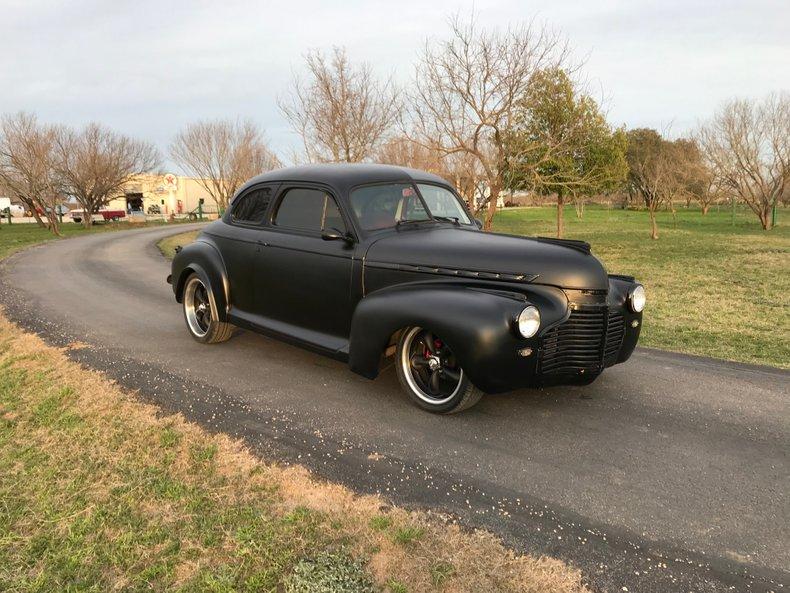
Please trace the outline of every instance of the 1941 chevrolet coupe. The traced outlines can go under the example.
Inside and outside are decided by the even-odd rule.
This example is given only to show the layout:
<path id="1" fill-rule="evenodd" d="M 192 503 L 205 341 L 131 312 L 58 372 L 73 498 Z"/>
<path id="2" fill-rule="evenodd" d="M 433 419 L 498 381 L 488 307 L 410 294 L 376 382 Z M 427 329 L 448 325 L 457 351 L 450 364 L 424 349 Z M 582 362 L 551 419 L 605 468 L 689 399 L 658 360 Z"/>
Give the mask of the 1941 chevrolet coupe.
<path id="1" fill-rule="evenodd" d="M 530 238 L 483 232 L 447 181 L 423 171 L 381 165 L 317 165 L 276 170 L 251 179 L 236 194 L 223 218 L 207 225 L 196 241 L 177 252 L 169 279 L 192 338 L 204 343 L 227 341 L 235 326 L 265 333 L 348 362 L 351 370 L 373 380 L 387 357 L 393 356 L 399 382 L 417 405 L 431 412 L 454 413 L 474 405 L 484 392 L 493 393 L 529 386 L 590 383 L 607 367 L 628 360 L 638 340 L 645 301 L 645 289 L 631 277 L 608 274 L 583 241 Z"/>

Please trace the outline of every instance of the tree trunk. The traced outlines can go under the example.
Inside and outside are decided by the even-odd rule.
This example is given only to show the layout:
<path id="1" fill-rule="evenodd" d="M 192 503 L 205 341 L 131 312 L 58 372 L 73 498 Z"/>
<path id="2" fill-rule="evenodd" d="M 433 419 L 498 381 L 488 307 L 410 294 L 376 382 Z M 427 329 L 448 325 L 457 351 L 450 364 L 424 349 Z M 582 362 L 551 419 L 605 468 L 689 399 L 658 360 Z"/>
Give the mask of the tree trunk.
<path id="1" fill-rule="evenodd" d="M 583 219 L 585 204 L 584 197 L 574 198 L 574 203 L 576 215 L 578 219 Z"/>
<path id="2" fill-rule="evenodd" d="M 49 222 L 49 228 L 52 233 L 59 237 L 63 235 L 59 231 L 57 215 L 55 212 L 53 207 L 51 212 L 47 214 L 47 218 Z"/>
<path id="3" fill-rule="evenodd" d="M 500 191 L 499 183 L 490 184 L 490 190 L 489 201 L 484 224 L 484 230 L 489 232 L 492 228 L 493 220 L 496 213 L 497 203 Z"/>
<path id="4" fill-rule="evenodd" d="M 564 231 L 564 198 L 560 192 L 557 198 L 557 237 L 562 239 Z"/>
<path id="5" fill-rule="evenodd" d="M 702 207 L 702 214 L 704 217 L 708 213 L 710 205 L 708 204 L 703 204 Z"/>
<path id="6" fill-rule="evenodd" d="M 656 240 L 658 239 L 658 231 L 655 214 L 655 210 L 653 208 L 649 208 L 649 212 L 651 224 L 651 239 Z"/>
<path id="7" fill-rule="evenodd" d="M 34 207 L 32 209 L 31 207 L 31 212 L 38 225 L 43 228 L 47 228 L 47 224 L 43 222 L 43 221 L 38 213 L 37 209 Z"/>
<path id="8" fill-rule="evenodd" d="M 762 208 L 759 214 L 759 217 L 763 230 L 771 230 L 771 210 L 769 207 L 768 209 Z"/>

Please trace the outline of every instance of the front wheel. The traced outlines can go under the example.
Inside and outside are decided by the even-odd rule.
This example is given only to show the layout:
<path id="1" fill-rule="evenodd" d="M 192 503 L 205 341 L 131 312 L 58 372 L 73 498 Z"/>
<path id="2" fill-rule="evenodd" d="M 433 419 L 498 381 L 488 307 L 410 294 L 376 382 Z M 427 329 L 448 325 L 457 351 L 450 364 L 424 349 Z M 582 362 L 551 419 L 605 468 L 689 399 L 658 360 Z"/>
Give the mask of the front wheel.
<path id="1" fill-rule="evenodd" d="M 183 307 L 185 320 L 189 331 L 193 338 L 202 343 L 218 343 L 230 339 L 234 325 L 219 321 L 218 316 L 211 293 L 209 288 L 198 275 L 193 273 L 186 280 L 183 297 Z"/>
<path id="2" fill-rule="evenodd" d="M 469 408 L 478 402 L 482 396 L 482 392 L 474 386 L 457 362 L 455 356 L 448 346 L 436 335 L 429 330 L 419 327 L 412 327 L 404 331 L 399 340 L 396 355 L 396 368 L 399 381 L 415 403 L 425 410 L 436 413 L 455 413 Z"/>

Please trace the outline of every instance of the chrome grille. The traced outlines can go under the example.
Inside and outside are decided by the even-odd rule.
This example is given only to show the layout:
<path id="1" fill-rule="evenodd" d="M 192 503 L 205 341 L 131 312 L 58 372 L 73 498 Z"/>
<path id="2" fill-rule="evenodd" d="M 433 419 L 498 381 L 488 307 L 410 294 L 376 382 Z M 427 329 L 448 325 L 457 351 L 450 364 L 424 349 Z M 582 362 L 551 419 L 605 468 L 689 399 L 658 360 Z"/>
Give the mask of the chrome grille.
<path id="1" fill-rule="evenodd" d="M 540 371 L 545 374 L 576 374 L 582 372 L 596 372 L 601 369 L 606 337 L 606 327 L 608 319 L 608 309 L 604 306 L 597 307 L 589 306 L 573 310 L 568 320 L 562 324 L 552 329 L 544 336 L 540 356 Z"/>
<path id="2" fill-rule="evenodd" d="M 625 330 L 625 323 L 622 313 L 610 310 L 608 319 L 604 357 L 604 365 L 608 366 L 614 363 L 620 350 L 624 336 Z"/>

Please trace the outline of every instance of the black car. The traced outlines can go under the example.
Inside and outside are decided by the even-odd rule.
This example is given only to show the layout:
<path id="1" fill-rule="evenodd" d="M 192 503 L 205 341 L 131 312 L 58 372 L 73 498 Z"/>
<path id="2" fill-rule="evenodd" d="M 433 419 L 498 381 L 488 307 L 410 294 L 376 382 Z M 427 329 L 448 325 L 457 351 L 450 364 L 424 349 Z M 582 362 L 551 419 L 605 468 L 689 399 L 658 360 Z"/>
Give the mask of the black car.
<path id="1" fill-rule="evenodd" d="M 433 412 L 456 412 L 474 405 L 484 392 L 500 392 L 528 386 L 591 383 L 606 367 L 628 360 L 638 340 L 645 300 L 644 288 L 631 277 L 608 274 L 585 242 L 544 238 L 530 238 L 482 232 L 450 184 L 431 173 L 392 166 L 354 164 L 304 166 L 273 171 L 250 180 L 238 191 L 223 218 L 208 225 L 194 243 L 183 248 L 173 260 L 170 281 L 192 337 L 203 343 L 227 341 L 235 325 L 274 336 L 348 362 L 352 371 L 375 379 L 385 358 L 393 356 L 400 382 L 418 406 Z"/>

